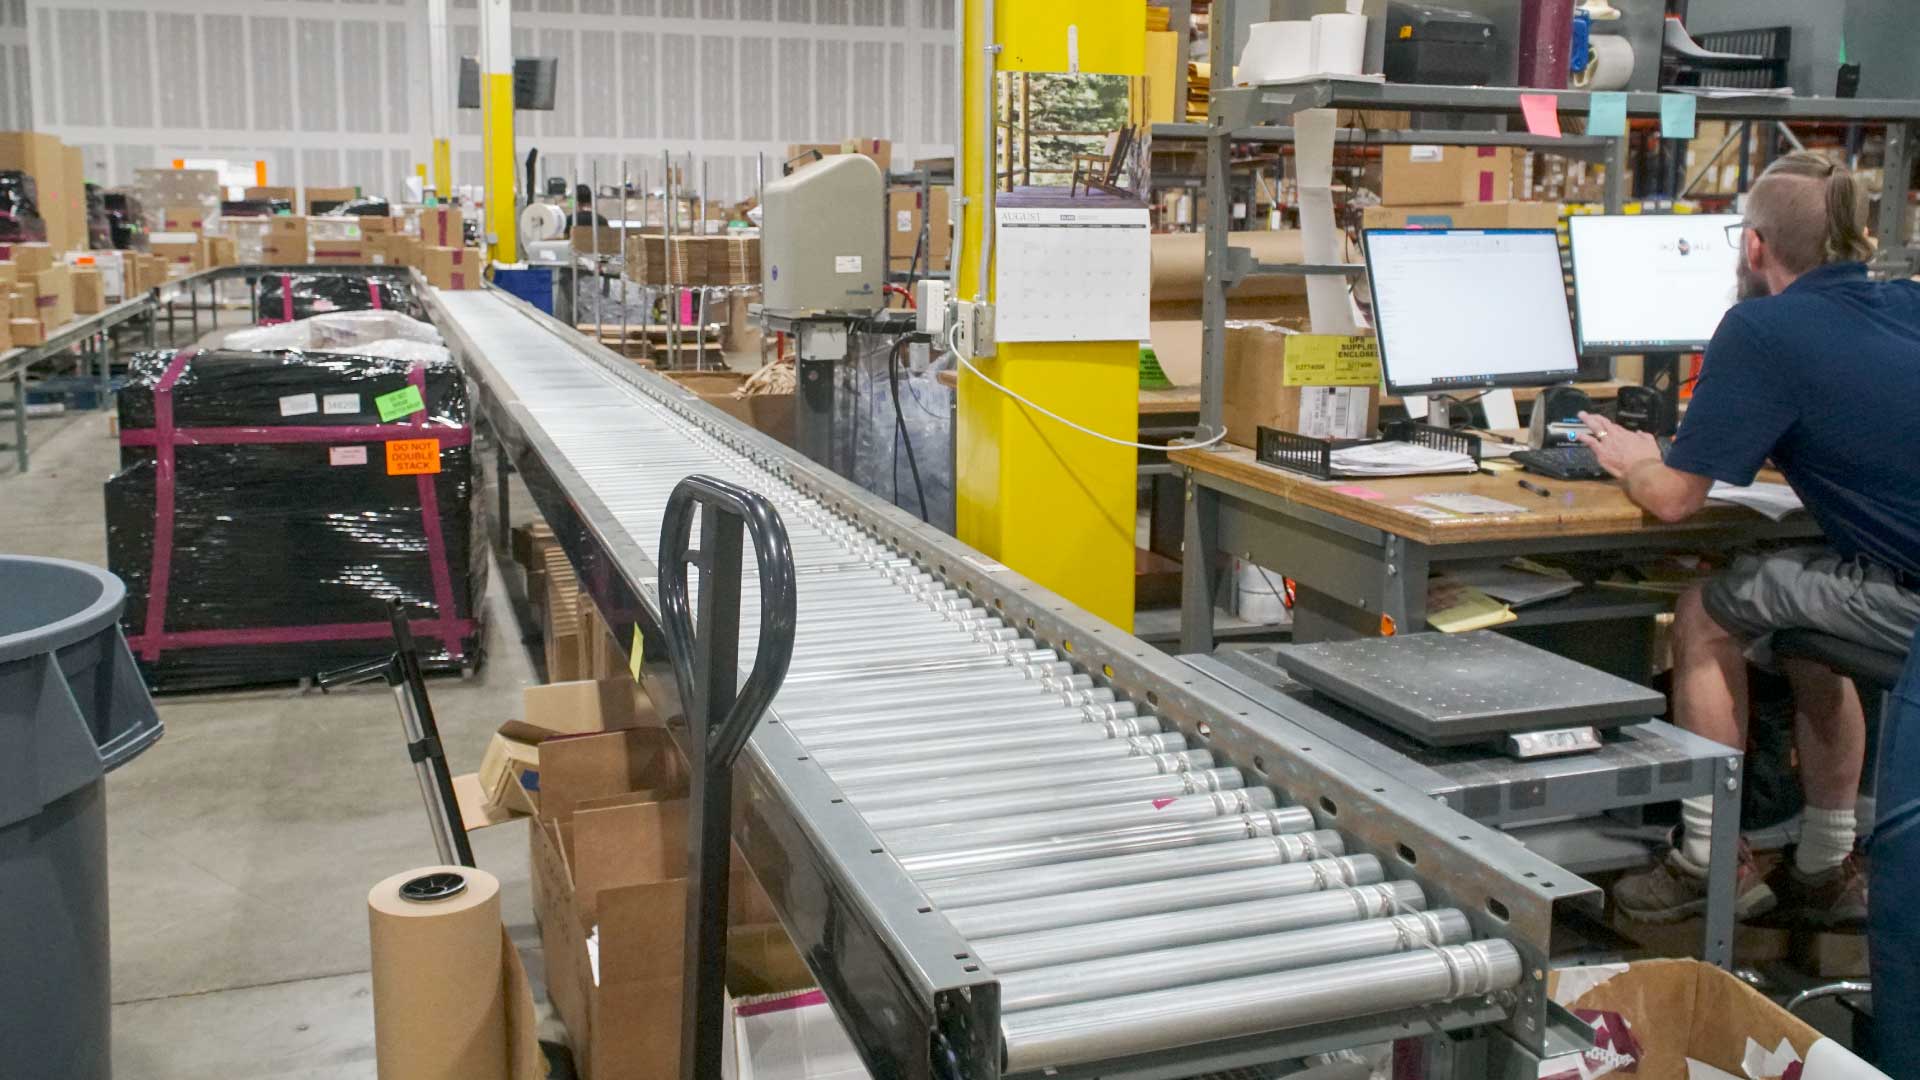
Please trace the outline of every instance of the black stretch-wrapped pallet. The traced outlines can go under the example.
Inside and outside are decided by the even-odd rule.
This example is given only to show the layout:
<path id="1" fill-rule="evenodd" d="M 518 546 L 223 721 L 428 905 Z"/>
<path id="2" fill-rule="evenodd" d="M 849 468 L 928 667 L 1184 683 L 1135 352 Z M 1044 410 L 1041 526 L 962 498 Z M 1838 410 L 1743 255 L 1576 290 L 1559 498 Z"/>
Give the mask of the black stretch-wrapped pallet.
<path id="1" fill-rule="evenodd" d="M 477 665 L 487 554 L 477 522 L 468 389 L 457 365 L 327 353 L 181 350 L 138 354 L 120 396 L 121 470 L 105 484 L 110 566 L 128 585 L 124 627 L 147 680 L 155 689 L 182 690 L 283 682 L 381 657 L 393 648 L 385 603 L 394 598 L 406 606 L 424 663 L 438 671 Z M 424 408 L 397 413 L 411 404 L 417 390 Z"/>
<path id="2" fill-rule="evenodd" d="M 255 285 L 256 320 L 261 324 L 287 322 L 332 312 L 381 309 L 399 311 L 417 319 L 423 315 L 409 279 L 401 275 L 312 271 L 286 274 L 262 274 Z"/>

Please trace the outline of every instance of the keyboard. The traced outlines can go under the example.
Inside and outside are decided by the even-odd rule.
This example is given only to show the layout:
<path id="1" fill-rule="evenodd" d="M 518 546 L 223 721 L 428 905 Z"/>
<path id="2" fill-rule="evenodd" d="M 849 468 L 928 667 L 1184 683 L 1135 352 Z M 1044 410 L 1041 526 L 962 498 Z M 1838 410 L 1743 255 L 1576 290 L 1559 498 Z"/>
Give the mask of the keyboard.
<path id="1" fill-rule="evenodd" d="M 1517 451 L 1510 458 L 1528 471 L 1564 481 L 1583 480 L 1604 480 L 1610 477 L 1599 464 L 1593 451 L 1584 445 L 1566 445 L 1551 448 Z M 1662 436 L 1657 441 L 1663 458 L 1671 448 L 1672 440 Z"/>
<path id="2" fill-rule="evenodd" d="M 1517 451 L 1510 458 L 1528 471 L 1564 481 L 1581 480 L 1604 480 L 1609 476 L 1599 464 L 1593 450 L 1581 445 Z"/>

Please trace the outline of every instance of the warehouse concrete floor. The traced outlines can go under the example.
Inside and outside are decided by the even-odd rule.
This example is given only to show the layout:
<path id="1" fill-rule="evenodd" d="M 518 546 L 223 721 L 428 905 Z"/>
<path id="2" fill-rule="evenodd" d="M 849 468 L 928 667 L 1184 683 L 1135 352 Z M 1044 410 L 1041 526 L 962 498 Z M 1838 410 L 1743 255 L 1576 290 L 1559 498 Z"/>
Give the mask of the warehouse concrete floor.
<path id="1" fill-rule="evenodd" d="M 159 697 L 166 734 L 155 746 L 111 776 L 108 787 L 113 954 L 113 1051 L 116 1076 L 161 1080 L 214 1077 L 337 1080 L 375 1077 L 366 900 L 368 888 L 390 874 L 437 861 L 389 692 L 379 686 L 323 695 L 291 688 Z M 12 452 L 0 453 L 0 552 L 53 556 L 105 565 L 101 483 L 118 464 L 106 413 L 83 413 L 32 422 L 30 471 L 16 475 Z M 521 688 L 537 681 L 496 565 L 489 581 L 487 661 L 473 680 L 434 679 L 430 690 L 450 762 L 457 773 L 475 768 L 492 728 L 519 713 Z M 505 923 L 538 977 L 538 936 L 531 919 L 525 826 L 515 822 L 473 835 L 477 862 L 502 877 Z"/>

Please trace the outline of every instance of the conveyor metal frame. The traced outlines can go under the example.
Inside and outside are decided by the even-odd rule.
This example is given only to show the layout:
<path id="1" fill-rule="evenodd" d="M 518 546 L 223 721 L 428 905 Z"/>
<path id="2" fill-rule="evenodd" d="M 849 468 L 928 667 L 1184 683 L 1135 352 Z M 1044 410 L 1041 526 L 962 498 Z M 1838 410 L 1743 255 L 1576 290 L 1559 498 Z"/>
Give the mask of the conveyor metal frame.
<path id="1" fill-rule="evenodd" d="M 1196 743 L 1260 776 L 1349 838 L 1350 850 L 1373 853 L 1397 873 L 1417 878 L 1432 901 L 1467 911 L 1477 934 L 1510 940 L 1528 969 L 1519 990 L 1438 1007 L 1283 1031 L 1257 1037 L 1047 1072 L 1047 1076 L 1171 1077 L 1394 1039 L 1498 1025 L 1491 1049 L 1542 1059 L 1583 1046 L 1585 1028 L 1545 998 L 1545 976 L 1558 914 L 1598 912 L 1600 892 L 1500 833 L 1471 821 L 1280 716 L 1232 694 L 1178 662 L 712 408 L 667 378 L 640 368 L 516 299 L 496 296 L 555 337 L 555 347 L 599 364 L 741 454 L 847 518 L 1050 648 L 1070 656 L 1098 682 L 1152 708 Z M 892 1077 L 1001 1076 L 998 983 L 778 719 L 761 725 L 738 766 L 734 837 L 872 1073 Z M 640 629 L 644 686 L 680 739 L 686 723 L 663 651 L 656 566 L 637 538 L 630 536 L 555 447 L 437 295 L 425 290 L 426 309 L 477 380 L 479 414 L 498 444 L 499 461 L 518 471 L 603 617 L 624 645 Z"/>

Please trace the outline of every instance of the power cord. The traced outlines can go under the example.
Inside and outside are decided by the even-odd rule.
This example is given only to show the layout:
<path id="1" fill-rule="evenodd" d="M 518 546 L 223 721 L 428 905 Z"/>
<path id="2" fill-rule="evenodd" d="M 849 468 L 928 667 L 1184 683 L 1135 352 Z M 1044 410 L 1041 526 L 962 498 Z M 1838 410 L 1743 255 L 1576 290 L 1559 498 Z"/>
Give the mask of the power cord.
<path id="1" fill-rule="evenodd" d="M 898 462 L 899 448 L 904 445 L 922 521 L 929 521 L 926 501 L 921 477 L 902 409 L 899 377 L 902 354 L 906 348 L 917 341 L 931 343 L 930 335 L 918 333 L 901 336 L 889 352 L 888 373 L 891 399 L 895 416 L 897 436 L 892 469 L 895 489 L 894 498 L 898 503 Z"/>
<path id="2" fill-rule="evenodd" d="M 1120 439 L 1084 426 L 1043 407 L 989 377 L 960 353 L 956 343 L 957 324 L 948 332 L 948 345 L 958 363 L 968 371 L 999 392 L 1026 407 L 1070 428 L 1092 437 L 1115 445 L 1150 451 L 1166 451 L 1170 449 L 1204 449 L 1224 441 L 1227 433 L 1224 429 L 1212 437 L 1196 442 L 1183 442 L 1173 446 L 1148 444 Z"/>

